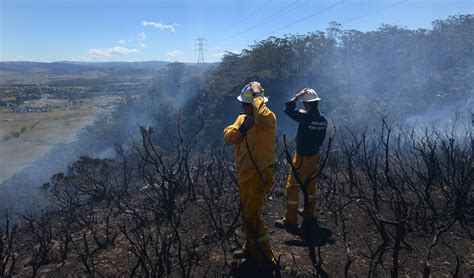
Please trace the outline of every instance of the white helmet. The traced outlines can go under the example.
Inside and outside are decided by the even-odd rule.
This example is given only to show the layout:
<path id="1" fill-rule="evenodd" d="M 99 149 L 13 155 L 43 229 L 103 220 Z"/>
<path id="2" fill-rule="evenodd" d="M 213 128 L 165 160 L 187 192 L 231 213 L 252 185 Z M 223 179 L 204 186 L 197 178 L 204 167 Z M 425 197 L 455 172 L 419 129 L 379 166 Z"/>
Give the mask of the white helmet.
<path id="1" fill-rule="evenodd" d="M 314 89 L 308 89 L 306 94 L 303 95 L 300 99 L 301 102 L 312 102 L 321 100 L 318 95 Z"/>
<path id="2" fill-rule="evenodd" d="M 246 103 L 253 103 L 253 92 L 250 87 L 250 84 L 248 84 L 242 88 L 240 95 L 236 98 L 241 102 Z M 261 95 L 264 99 L 264 102 L 268 102 L 268 98 L 264 96 L 263 95 L 263 89 Z"/>

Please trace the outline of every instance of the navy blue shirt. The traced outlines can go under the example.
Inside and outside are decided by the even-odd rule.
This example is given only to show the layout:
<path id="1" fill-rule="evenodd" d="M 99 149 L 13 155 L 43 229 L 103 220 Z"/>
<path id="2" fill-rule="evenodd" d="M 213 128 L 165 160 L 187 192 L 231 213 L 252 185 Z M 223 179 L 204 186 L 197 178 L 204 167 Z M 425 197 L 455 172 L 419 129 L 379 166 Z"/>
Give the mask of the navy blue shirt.
<path id="1" fill-rule="evenodd" d="M 290 101 L 286 103 L 284 111 L 288 116 L 299 123 L 296 136 L 296 153 L 303 156 L 311 156 L 319 152 L 321 146 L 325 138 L 328 122 L 326 118 L 321 114 L 317 108 L 313 108 L 307 111 L 303 110 L 296 110 L 296 102 Z"/>

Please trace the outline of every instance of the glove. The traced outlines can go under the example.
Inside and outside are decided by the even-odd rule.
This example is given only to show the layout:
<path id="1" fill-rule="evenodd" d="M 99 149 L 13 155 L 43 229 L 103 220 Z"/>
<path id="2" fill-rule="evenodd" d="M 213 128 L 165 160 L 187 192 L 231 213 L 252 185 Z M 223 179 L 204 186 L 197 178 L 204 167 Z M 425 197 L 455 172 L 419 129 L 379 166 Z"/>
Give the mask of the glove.
<path id="1" fill-rule="evenodd" d="M 250 88 L 249 88 L 252 92 L 252 96 L 255 97 L 262 96 L 262 97 L 264 96 L 264 92 L 263 88 L 259 82 L 253 81 L 248 84 Z"/>
<path id="2" fill-rule="evenodd" d="M 260 96 L 264 97 L 264 90 L 262 87 L 261 92 L 253 92 L 252 95 L 253 97 L 257 97 Z"/>

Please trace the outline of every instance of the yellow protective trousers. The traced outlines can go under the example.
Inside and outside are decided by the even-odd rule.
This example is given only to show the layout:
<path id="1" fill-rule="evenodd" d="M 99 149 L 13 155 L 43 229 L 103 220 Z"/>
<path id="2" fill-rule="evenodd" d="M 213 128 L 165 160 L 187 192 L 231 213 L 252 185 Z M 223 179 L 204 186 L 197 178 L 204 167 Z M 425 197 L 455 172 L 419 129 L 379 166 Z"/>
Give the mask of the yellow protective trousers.
<path id="1" fill-rule="evenodd" d="M 241 208 L 246 238 L 245 249 L 247 256 L 256 261 L 265 265 L 271 264 L 274 265 L 275 261 L 274 255 L 269 241 L 269 237 L 262 217 L 262 213 L 264 205 L 265 193 L 271 189 L 273 182 L 273 168 L 268 168 L 262 172 L 263 177 L 259 174 L 255 175 L 248 180 L 241 183 L 239 181 L 239 187 L 241 204 Z"/>
<path id="2" fill-rule="evenodd" d="M 296 178 L 292 170 L 291 169 L 287 180 L 286 193 L 287 207 L 285 215 L 285 224 L 296 225 L 298 224 L 297 218 L 299 195 L 301 189 L 300 184 Z M 312 156 L 303 156 L 296 154 L 294 156 L 292 162 L 300 181 L 304 183 L 312 176 L 314 176 L 317 172 L 317 168 L 320 158 L 320 154 L 319 152 Z M 307 189 L 309 200 L 309 204 L 308 208 L 305 208 L 303 215 L 304 219 L 309 219 L 314 217 L 315 204 L 316 198 L 316 179 L 314 179 L 307 185 Z"/>

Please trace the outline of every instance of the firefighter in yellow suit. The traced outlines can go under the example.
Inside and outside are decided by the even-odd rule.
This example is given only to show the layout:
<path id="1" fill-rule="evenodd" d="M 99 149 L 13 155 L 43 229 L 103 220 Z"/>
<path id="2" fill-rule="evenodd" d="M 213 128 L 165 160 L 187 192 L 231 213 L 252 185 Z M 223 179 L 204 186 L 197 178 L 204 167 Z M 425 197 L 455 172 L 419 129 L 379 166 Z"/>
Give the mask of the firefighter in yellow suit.
<path id="1" fill-rule="evenodd" d="M 240 197 L 246 240 L 244 251 L 245 257 L 266 268 L 274 268 L 276 263 L 262 216 L 265 194 L 271 189 L 273 182 L 273 166 L 275 162 L 276 115 L 264 104 L 269 100 L 264 95 L 260 83 L 254 81 L 244 87 L 237 99 L 241 102 L 244 113 L 240 114 L 234 123 L 224 129 L 224 138 L 225 144 L 234 145 L 234 159 L 237 169 Z"/>
<path id="2" fill-rule="evenodd" d="M 304 88 L 290 100 L 286 104 L 284 112 L 291 118 L 299 123 L 296 136 L 296 153 L 293 157 L 292 163 L 294 167 L 289 174 L 287 182 L 286 191 L 287 206 L 284 218 L 276 221 L 275 226 L 279 228 L 285 228 L 290 231 L 296 231 L 298 223 L 297 217 L 299 200 L 299 195 L 302 185 L 306 186 L 309 199 L 309 205 L 304 208 L 303 215 L 304 221 L 309 221 L 314 218 L 314 213 L 316 201 L 316 180 L 313 178 L 316 174 L 320 156 L 320 148 L 325 138 L 328 122 L 325 116 L 318 110 L 318 104 L 321 99 L 313 88 Z M 296 110 L 296 102 L 298 99 L 303 103 L 305 109 Z"/>

